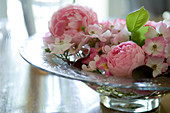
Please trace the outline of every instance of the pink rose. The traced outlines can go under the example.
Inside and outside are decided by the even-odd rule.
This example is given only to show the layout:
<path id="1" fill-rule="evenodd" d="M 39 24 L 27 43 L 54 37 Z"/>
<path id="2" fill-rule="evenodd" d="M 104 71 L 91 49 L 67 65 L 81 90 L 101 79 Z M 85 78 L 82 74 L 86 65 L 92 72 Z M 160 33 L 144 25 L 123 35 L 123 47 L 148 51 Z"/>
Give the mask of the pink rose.
<path id="1" fill-rule="evenodd" d="M 113 47 L 111 51 L 107 54 L 107 64 L 110 71 L 113 75 L 121 77 L 131 77 L 132 75 L 132 71 L 139 66 L 144 65 L 144 61 L 145 57 L 144 52 L 140 46 L 139 46 L 135 43 L 131 41 L 126 41 L 128 42 L 124 42 L 118 45 Z"/>
<path id="2" fill-rule="evenodd" d="M 81 27 L 84 26 L 85 28 L 89 25 L 91 25 L 97 23 L 98 23 L 97 16 L 97 14 L 91 9 L 90 8 L 77 5 L 70 5 L 68 6 L 63 8 L 54 13 L 52 17 L 50 22 L 49 23 L 49 27 L 50 33 L 51 33 L 53 37 L 59 37 L 66 33 L 67 35 L 69 34 L 74 37 L 71 39 L 78 38 L 79 38 L 83 31 L 82 31 Z M 72 32 L 69 32 L 70 31 Z"/>

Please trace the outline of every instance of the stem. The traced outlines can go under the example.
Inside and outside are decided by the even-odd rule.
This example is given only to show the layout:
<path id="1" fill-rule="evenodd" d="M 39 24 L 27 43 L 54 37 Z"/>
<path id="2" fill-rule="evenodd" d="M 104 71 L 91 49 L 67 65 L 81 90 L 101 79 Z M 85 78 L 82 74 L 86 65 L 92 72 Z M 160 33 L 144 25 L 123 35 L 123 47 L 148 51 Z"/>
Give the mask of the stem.
<path id="1" fill-rule="evenodd" d="M 64 62 L 66 60 L 63 55 L 62 57 L 61 57 L 55 54 L 54 54 L 57 58 L 62 59 Z"/>

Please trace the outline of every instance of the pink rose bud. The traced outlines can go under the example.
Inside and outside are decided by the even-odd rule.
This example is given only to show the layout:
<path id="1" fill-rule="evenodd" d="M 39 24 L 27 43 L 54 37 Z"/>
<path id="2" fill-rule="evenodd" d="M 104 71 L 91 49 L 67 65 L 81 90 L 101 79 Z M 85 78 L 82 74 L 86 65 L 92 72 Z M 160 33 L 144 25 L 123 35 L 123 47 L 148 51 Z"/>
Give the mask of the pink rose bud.
<path id="1" fill-rule="evenodd" d="M 136 68 L 142 65 L 144 65 L 144 61 L 145 57 L 144 52 L 140 46 L 139 46 L 135 43 L 131 41 L 126 41 L 128 42 L 124 42 L 118 45 L 113 47 L 111 51 L 107 54 L 107 64 L 110 71 L 114 76 L 125 77 L 131 77 L 132 75 L 132 71 Z"/>

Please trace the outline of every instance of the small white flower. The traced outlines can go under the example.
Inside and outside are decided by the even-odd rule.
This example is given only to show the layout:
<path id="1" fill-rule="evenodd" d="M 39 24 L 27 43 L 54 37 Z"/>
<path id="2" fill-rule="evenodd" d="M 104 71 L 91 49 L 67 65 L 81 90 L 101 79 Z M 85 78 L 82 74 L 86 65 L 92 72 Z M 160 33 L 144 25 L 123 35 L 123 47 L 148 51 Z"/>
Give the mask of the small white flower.
<path id="1" fill-rule="evenodd" d="M 146 54 L 147 53 L 148 55 L 157 56 L 164 56 L 165 54 L 166 41 L 165 41 L 163 37 L 157 37 L 150 39 L 146 39 L 145 41 L 145 45 L 142 46 L 144 47 L 142 47 Z"/>
<path id="2" fill-rule="evenodd" d="M 103 47 L 102 48 L 102 52 L 105 53 L 109 53 L 107 52 L 111 51 L 111 47 L 107 45 Z"/>
<path id="3" fill-rule="evenodd" d="M 158 37 L 163 36 L 166 40 L 170 35 L 170 27 L 167 27 L 167 24 L 163 23 L 164 22 L 160 22 L 156 25 L 156 29 L 152 28 L 154 27 L 149 27 L 148 31 L 145 35 L 146 38 L 150 38 L 151 39 L 155 37 Z"/>
<path id="4" fill-rule="evenodd" d="M 111 37 L 111 33 L 110 30 L 107 30 L 107 31 L 100 35 L 98 38 L 101 42 L 106 42 L 108 38 L 109 39 Z"/>
<path id="5" fill-rule="evenodd" d="M 168 64 L 166 63 L 164 63 L 165 58 L 161 57 L 151 57 L 149 56 L 147 60 L 147 61 L 146 65 L 153 69 L 153 77 L 155 77 L 162 73 L 163 72 L 165 72 L 167 70 L 168 66 Z"/>
<path id="6" fill-rule="evenodd" d="M 58 38 L 55 39 L 55 43 L 48 46 L 52 46 L 50 47 L 53 48 L 51 52 L 51 53 L 58 54 L 62 54 L 67 50 L 74 44 L 70 43 L 72 39 L 70 36 L 66 35 L 64 39 L 62 40 Z"/>
<path id="7" fill-rule="evenodd" d="M 93 58 L 95 59 L 89 62 L 88 66 L 87 67 L 84 63 L 82 66 L 82 69 L 88 71 L 95 71 L 97 67 L 96 66 L 96 62 L 101 58 L 97 55 Z"/>
<path id="8" fill-rule="evenodd" d="M 82 66 L 82 69 L 88 71 L 95 71 L 96 69 L 96 62 L 94 61 L 90 61 L 88 66 L 87 67 L 84 63 Z"/>

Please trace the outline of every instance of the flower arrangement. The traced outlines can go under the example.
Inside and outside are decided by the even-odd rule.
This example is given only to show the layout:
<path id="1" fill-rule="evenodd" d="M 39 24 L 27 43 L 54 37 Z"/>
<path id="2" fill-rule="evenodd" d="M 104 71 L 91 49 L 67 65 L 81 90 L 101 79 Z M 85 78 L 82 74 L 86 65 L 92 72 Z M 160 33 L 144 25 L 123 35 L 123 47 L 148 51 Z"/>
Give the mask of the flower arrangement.
<path id="1" fill-rule="evenodd" d="M 104 22 L 98 22 L 97 15 L 91 8 L 73 4 L 62 8 L 53 14 L 51 19 L 49 22 L 49 31 L 43 38 L 44 43 L 46 46 L 45 50 L 47 53 L 57 55 L 55 56 L 62 59 L 65 61 L 72 63 L 77 63 L 81 69 L 102 74 L 108 76 L 128 77 L 132 77 L 132 72 L 139 67 L 143 66 L 152 69 L 152 76 L 156 77 L 161 74 L 168 73 L 168 68 L 170 65 L 170 20 L 166 20 L 158 22 L 149 21 L 149 14 L 147 10 L 143 7 L 138 10 L 127 15 L 126 19 L 122 19 L 108 20 Z"/>

